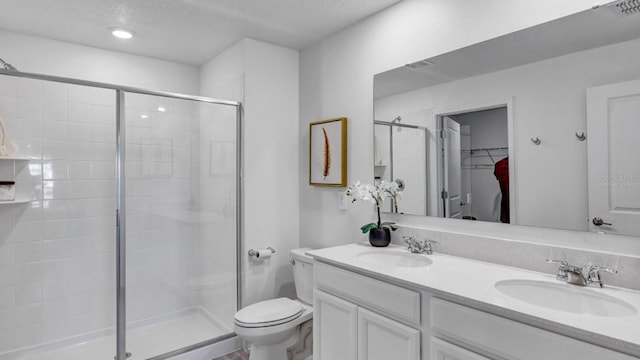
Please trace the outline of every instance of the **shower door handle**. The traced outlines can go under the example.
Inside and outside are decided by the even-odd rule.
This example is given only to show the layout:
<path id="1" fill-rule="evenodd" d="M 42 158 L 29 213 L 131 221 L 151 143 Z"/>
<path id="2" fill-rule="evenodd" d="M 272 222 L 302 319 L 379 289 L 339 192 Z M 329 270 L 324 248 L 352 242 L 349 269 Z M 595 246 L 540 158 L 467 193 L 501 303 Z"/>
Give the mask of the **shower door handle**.
<path id="1" fill-rule="evenodd" d="M 592 220 L 592 223 L 596 226 L 601 226 L 603 225 L 610 226 L 613 224 L 611 223 L 604 222 L 604 220 L 603 219 L 598 217 L 594 217 Z"/>

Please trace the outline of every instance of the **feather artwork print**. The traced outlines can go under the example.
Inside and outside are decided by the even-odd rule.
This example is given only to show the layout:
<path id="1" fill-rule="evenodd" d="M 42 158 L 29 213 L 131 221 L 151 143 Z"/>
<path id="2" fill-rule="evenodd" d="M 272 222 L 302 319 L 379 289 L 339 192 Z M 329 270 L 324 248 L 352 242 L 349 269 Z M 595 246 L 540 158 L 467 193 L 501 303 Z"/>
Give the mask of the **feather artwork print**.
<path id="1" fill-rule="evenodd" d="M 331 167 L 331 151 L 329 139 L 326 129 L 324 127 L 322 128 L 324 140 L 324 160 L 323 171 L 324 181 L 329 176 Z"/>

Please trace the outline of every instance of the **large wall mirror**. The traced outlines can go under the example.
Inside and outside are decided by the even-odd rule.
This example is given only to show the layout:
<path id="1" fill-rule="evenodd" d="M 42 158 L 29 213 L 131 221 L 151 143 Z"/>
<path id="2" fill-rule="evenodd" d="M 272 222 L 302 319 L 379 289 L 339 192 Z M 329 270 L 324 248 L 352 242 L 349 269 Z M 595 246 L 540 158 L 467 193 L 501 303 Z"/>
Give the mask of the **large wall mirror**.
<path id="1" fill-rule="evenodd" d="M 402 180 L 405 185 L 404 193 L 397 205 L 398 213 L 445 217 L 575 230 L 640 236 L 640 147 L 640 13 L 625 13 L 625 9 L 614 5 L 606 5 L 374 75 L 374 178 L 386 181 Z"/>

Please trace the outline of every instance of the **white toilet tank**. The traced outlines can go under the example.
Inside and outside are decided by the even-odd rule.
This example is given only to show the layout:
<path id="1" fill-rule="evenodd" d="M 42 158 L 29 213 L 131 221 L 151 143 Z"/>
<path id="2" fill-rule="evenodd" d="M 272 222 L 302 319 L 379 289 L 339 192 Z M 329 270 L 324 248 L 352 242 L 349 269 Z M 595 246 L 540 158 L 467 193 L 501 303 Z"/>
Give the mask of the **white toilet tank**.
<path id="1" fill-rule="evenodd" d="M 312 250 L 311 248 L 300 248 L 291 250 L 295 286 L 298 299 L 307 304 L 312 306 L 313 298 L 313 258 L 305 254 L 306 252 Z"/>

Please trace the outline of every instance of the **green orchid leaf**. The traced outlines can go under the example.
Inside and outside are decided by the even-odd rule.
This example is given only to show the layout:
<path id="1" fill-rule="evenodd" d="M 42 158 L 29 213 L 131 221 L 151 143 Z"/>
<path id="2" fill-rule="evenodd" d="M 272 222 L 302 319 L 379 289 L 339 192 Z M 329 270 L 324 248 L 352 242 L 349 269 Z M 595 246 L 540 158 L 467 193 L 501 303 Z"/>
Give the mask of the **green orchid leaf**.
<path id="1" fill-rule="evenodd" d="M 365 225 L 360 228 L 364 234 L 365 233 L 369 232 L 372 229 L 378 228 L 376 223 L 370 223 Z"/>

